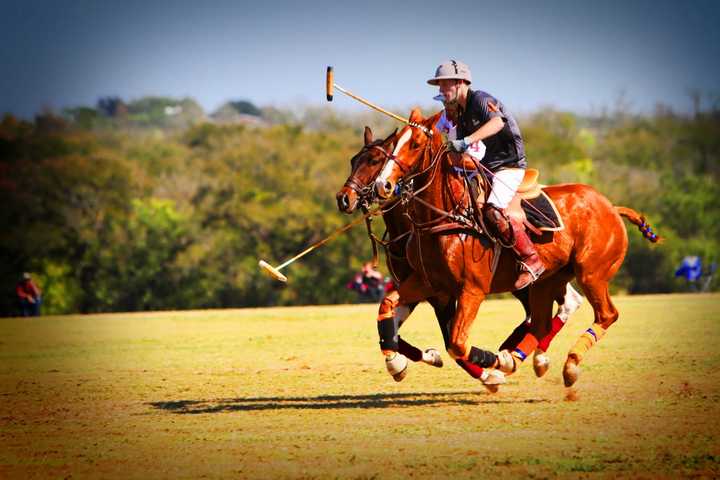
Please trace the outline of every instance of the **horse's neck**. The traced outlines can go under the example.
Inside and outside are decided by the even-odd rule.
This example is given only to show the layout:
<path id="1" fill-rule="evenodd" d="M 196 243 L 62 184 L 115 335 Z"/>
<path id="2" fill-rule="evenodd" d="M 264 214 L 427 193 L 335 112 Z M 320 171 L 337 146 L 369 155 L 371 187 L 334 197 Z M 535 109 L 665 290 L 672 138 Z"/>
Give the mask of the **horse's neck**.
<path id="1" fill-rule="evenodd" d="M 385 223 L 387 231 L 391 238 L 398 236 L 410 230 L 410 223 L 404 213 L 403 207 L 400 205 L 395 205 L 383 214 L 383 219 Z"/>
<path id="2" fill-rule="evenodd" d="M 436 164 L 432 165 L 433 160 L 436 156 L 438 151 L 434 147 L 422 162 L 420 169 L 421 171 L 427 169 L 427 172 L 419 176 L 415 190 L 423 189 L 417 196 L 431 205 L 442 210 L 447 210 L 454 207 L 453 201 L 448 195 L 448 187 L 452 188 L 453 179 L 449 170 L 445 164 L 448 161 L 446 157 L 447 153 L 442 154 L 441 158 L 438 158 Z M 422 216 L 427 219 L 431 219 L 437 217 L 437 213 L 427 208 L 422 208 Z"/>

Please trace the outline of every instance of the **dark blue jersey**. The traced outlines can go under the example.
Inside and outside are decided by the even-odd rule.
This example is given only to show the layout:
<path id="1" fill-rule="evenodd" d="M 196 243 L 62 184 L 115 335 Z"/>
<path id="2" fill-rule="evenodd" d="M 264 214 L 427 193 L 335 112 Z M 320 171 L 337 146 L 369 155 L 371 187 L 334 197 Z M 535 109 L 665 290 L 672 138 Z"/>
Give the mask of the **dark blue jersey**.
<path id="1" fill-rule="evenodd" d="M 499 100 L 486 92 L 469 90 L 465 109 L 460 112 L 457 129 L 458 138 L 464 138 L 472 134 L 493 117 L 501 117 L 505 125 L 498 133 L 482 140 L 486 147 L 486 153 L 481 163 L 491 170 L 494 171 L 500 168 L 527 168 L 523 142 L 519 127 L 515 119 Z"/>

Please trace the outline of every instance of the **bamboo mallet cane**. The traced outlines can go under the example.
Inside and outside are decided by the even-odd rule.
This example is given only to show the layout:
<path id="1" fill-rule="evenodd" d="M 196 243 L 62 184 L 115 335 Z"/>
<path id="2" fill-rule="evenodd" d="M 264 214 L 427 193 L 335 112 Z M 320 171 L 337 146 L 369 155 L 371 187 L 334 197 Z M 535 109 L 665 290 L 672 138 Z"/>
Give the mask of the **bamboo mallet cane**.
<path id="1" fill-rule="evenodd" d="M 287 277 L 279 271 L 310 252 L 324 244 L 336 236 L 345 231 L 360 223 L 370 216 L 376 213 L 374 212 L 369 212 L 362 216 L 357 218 L 348 224 L 338 229 L 325 238 L 317 242 L 290 259 L 275 267 L 263 260 L 259 260 L 259 266 L 270 276 L 282 282 L 287 282 Z"/>
<path id="2" fill-rule="evenodd" d="M 333 99 L 334 88 L 354 99 L 376 110 L 377 111 L 408 125 L 419 128 L 429 135 L 431 135 L 432 131 L 423 126 L 410 121 L 394 113 L 388 111 L 353 93 L 334 83 L 334 72 L 332 66 L 328 66 L 326 74 L 326 99 L 331 102 Z"/>

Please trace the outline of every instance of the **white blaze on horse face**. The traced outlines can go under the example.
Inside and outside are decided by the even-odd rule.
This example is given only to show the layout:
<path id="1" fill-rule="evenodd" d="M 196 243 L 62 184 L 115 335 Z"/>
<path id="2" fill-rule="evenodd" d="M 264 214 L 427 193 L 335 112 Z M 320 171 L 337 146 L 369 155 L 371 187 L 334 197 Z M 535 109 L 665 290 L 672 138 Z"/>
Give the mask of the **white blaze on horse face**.
<path id="1" fill-rule="evenodd" d="M 383 192 L 388 179 L 394 169 L 396 163 L 394 159 L 390 158 L 377 178 L 375 184 L 377 192 Z M 412 130 L 408 127 L 400 138 L 392 154 L 392 157 L 396 157 L 398 153 L 402 148 L 410 139 L 412 135 Z"/>

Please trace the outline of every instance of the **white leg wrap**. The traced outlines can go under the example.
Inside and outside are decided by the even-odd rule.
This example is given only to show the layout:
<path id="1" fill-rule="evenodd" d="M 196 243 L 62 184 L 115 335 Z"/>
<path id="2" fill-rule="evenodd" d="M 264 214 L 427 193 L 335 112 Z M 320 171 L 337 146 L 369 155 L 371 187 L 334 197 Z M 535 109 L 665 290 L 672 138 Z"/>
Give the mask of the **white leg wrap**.
<path id="1" fill-rule="evenodd" d="M 480 378 L 481 382 L 486 385 L 498 385 L 506 383 L 506 378 L 503 372 L 495 369 L 484 369 L 482 374 Z"/>
<path id="2" fill-rule="evenodd" d="M 536 349 L 534 353 L 533 360 L 533 365 L 534 371 L 537 377 L 542 377 L 548 370 L 550 366 L 550 359 L 548 355 L 540 349 Z"/>
<path id="3" fill-rule="evenodd" d="M 502 350 L 497 354 L 498 362 L 498 369 L 505 373 L 512 373 L 516 370 L 515 361 L 511 354 L 508 350 Z"/>
<path id="4" fill-rule="evenodd" d="M 423 352 L 422 357 L 423 362 L 432 366 L 439 367 L 443 367 L 443 361 L 439 351 L 434 348 L 429 348 Z"/>
<path id="5" fill-rule="evenodd" d="M 571 315 L 579 309 L 583 301 L 583 297 L 568 283 L 566 289 L 566 293 L 564 297 L 564 304 L 559 307 L 557 316 L 564 324 L 568 319 L 570 315 Z"/>
<path id="6" fill-rule="evenodd" d="M 391 376 L 397 381 L 399 381 L 403 379 L 408 366 L 408 359 L 403 355 L 399 353 L 394 353 L 394 354 L 385 358 L 386 367 Z"/>

